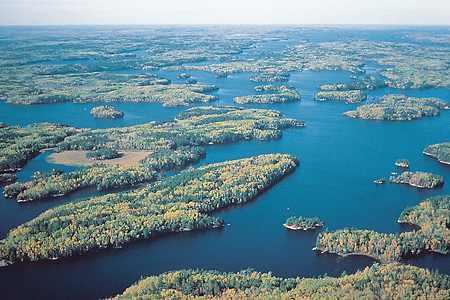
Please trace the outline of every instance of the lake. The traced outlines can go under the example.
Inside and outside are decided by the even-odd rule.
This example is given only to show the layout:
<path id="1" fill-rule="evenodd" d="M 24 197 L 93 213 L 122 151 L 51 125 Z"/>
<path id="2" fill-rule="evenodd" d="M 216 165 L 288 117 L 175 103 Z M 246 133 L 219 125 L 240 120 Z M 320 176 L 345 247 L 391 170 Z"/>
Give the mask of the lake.
<path id="1" fill-rule="evenodd" d="M 95 299 L 116 295 L 142 277 L 180 268 L 196 268 L 235 271 L 251 268 L 283 277 L 307 277 L 323 275 L 338 276 L 344 271 L 352 273 L 374 263 L 370 258 L 354 256 L 343 259 L 336 255 L 322 254 L 311 250 L 321 229 L 305 232 L 287 230 L 282 224 L 289 216 L 320 217 L 329 230 L 351 227 L 389 233 L 408 231 L 412 228 L 397 223 L 398 216 L 408 206 L 414 206 L 432 196 L 450 193 L 450 167 L 422 154 L 424 147 L 429 144 L 450 141 L 450 111 L 443 111 L 440 116 L 407 122 L 388 122 L 357 120 L 342 116 L 343 112 L 354 109 L 359 105 L 330 102 L 317 102 L 312 98 L 320 84 L 349 81 L 350 72 L 340 71 L 306 71 L 292 72 L 288 84 L 297 88 L 302 97 L 302 102 L 273 105 L 249 105 L 245 107 L 281 110 L 288 117 L 306 121 L 308 127 L 283 131 L 283 139 L 268 142 L 244 141 L 232 144 L 207 146 L 207 158 L 198 165 L 271 153 L 289 153 L 300 157 L 300 168 L 252 202 L 227 208 L 213 214 L 223 218 L 229 225 L 222 228 L 170 234 L 124 246 L 119 249 L 109 249 L 54 261 L 16 263 L 0 270 L 0 296 L 5 299 Z M 10 105 L 0 101 L 0 121 L 13 125 L 26 125 L 37 122 L 56 122 L 84 128 L 103 128 L 128 126 L 156 120 L 171 120 L 186 107 L 166 108 L 157 103 L 115 103 L 115 107 L 125 112 L 124 119 L 106 120 L 92 118 L 89 112 L 97 103 L 80 104 L 66 103 L 46 105 L 22 106 Z M 19 204 L 0 195 L 0 238 L 4 238 L 9 230 L 37 216 L 48 208 L 79 198 L 100 194 L 95 190 L 87 189 L 67 196 L 45 201 Z M 201 84 L 216 84 L 220 89 L 213 94 L 221 98 L 212 105 L 235 105 L 232 99 L 237 96 L 254 94 L 253 88 L 259 84 L 248 80 L 254 73 L 233 74 L 225 78 L 215 78 L 214 74 L 201 71 L 188 71 Z M 423 190 L 405 185 L 390 184 L 376 185 L 372 182 L 379 177 L 389 177 L 392 172 L 403 172 L 393 164 L 400 158 L 409 158 L 412 171 L 425 171 L 442 175 L 447 182 L 442 189 Z M 332 29 L 325 35 L 307 29 L 303 38 L 314 42 L 361 36 L 366 39 L 378 41 L 384 37 L 399 43 L 407 28 L 383 29 Z M 432 254 L 412 259 L 408 263 L 450 274 L 450 256 Z M 404 91 L 387 88 L 368 92 L 369 99 L 391 93 L 401 93 L 418 97 L 437 97 L 450 101 L 450 91 L 441 89 Z M 34 171 L 48 171 L 55 167 L 68 171 L 75 169 L 45 162 L 46 153 L 27 164 L 18 174 L 19 182 L 29 181 Z M 274 41 L 248 49 L 242 55 L 251 55 L 251 51 L 281 51 L 285 43 Z M 173 84 L 184 82 L 175 78 L 181 72 L 160 70 L 148 72 L 171 80 Z M 377 64 L 366 63 L 367 75 L 376 75 Z"/>

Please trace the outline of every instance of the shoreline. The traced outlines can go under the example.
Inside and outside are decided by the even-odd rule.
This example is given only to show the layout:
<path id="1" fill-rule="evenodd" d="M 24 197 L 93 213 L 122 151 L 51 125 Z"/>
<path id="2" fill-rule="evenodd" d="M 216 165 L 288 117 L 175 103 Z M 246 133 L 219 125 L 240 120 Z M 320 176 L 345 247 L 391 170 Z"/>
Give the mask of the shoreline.
<path id="1" fill-rule="evenodd" d="M 303 230 L 305 231 L 310 230 L 314 230 L 320 227 L 323 227 L 323 225 L 316 226 L 303 228 L 302 227 L 290 226 L 285 223 L 282 225 L 288 229 L 295 230 Z"/>
<path id="2" fill-rule="evenodd" d="M 434 158 L 440 163 L 450 165 L 450 162 L 446 161 L 439 160 L 437 157 L 430 153 L 423 151 L 423 154 Z"/>

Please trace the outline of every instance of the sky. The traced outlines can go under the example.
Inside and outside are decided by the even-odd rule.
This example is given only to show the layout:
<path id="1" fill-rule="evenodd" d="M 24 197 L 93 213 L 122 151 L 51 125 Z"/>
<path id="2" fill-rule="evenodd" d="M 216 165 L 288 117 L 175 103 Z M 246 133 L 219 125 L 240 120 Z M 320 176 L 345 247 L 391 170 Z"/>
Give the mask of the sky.
<path id="1" fill-rule="evenodd" d="M 111 25 L 134 24 L 325 24 L 373 24 L 416 25 L 450 25 L 450 0 L 309 0 L 154 0 L 0 0 L 0 25 Z"/>

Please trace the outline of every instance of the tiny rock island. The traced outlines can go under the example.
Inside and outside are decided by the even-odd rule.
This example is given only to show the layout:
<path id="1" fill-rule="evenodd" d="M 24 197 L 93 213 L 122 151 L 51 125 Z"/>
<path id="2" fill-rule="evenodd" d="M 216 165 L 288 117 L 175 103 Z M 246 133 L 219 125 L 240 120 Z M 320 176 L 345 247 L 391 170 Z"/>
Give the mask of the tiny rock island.
<path id="1" fill-rule="evenodd" d="M 289 217 L 283 225 L 284 226 L 289 229 L 294 230 L 313 230 L 324 225 L 323 221 L 316 217 L 310 218 L 306 218 L 299 216 L 300 217 L 291 216 L 293 217 Z"/>
<path id="2" fill-rule="evenodd" d="M 386 182 L 386 178 L 384 176 L 383 178 L 379 178 L 374 181 L 374 183 L 378 184 L 376 185 L 380 184 L 384 184 Z"/>
<path id="3" fill-rule="evenodd" d="M 397 177 L 390 180 L 391 183 L 406 183 L 412 186 L 422 188 L 433 188 L 442 187 L 444 184 L 444 179 L 442 176 L 424 172 L 410 172 L 406 171 L 401 174 Z"/>
<path id="4" fill-rule="evenodd" d="M 123 118 L 124 113 L 113 106 L 111 105 L 104 105 L 106 106 L 101 106 L 95 107 L 92 109 L 90 113 L 96 118 L 110 119 Z"/>

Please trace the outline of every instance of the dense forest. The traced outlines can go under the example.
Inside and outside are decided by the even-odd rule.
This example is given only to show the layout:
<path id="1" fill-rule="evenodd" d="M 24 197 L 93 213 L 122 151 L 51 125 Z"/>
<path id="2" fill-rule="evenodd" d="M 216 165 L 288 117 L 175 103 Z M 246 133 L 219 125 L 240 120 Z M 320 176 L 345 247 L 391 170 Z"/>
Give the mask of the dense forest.
<path id="1" fill-rule="evenodd" d="M 444 180 L 443 176 L 425 172 L 409 172 L 407 171 L 394 178 L 389 181 L 392 183 L 405 183 L 415 187 L 424 188 L 433 188 L 442 187 L 444 184 Z"/>
<path id="2" fill-rule="evenodd" d="M 137 239 L 150 238 L 156 235 L 168 232 L 190 230 L 200 228 L 223 226 L 223 219 L 211 217 L 205 213 L 233 204 L 241 203 L 254 199 L 265 190 L 288 174 L 294 171 L 299 164 L 298 158 L 289 155 L 271 154 L 245 159 L 213 164 L 181 173 L 161 180 L 136 190 L 97 197 L 82 199 L 49 209 L 36 218 L 10 231 L 6 238 L 0 245 L 0 257 L 6 261 L 15 261 L 47 259 L 54 259 L 105 247 L 118 247 Z"/>
<path id="3" fill-rule="evenodd" d="M 216 271 L 190 270 L 182 270 L 167 272 L 160 275 L 143 278 L 120 294 L 112 298 L 116 300 L 123 299 L 359 299 L 450 299 L 450 277 L 436 272 L 421 268 L 392 263 L 385 265 L 375 264 L 351 275 L 343 274 L 338 278 L 325 276 L 317 278 L 280 278 L 267 273 L 261 273 L 250 269 L 241 271 L 237 273 L 223 273 Z"/>
<path id="4" fill-rule="evenodd" d="M 420 226 L 419 230 L 397 234 L 393 234 L 379 233 L 371 230 L 343 229 L 332 232 L 324 232 L 319 234 L 316 243 L 316 250 L 334 253 L 344 256 L 357 254 L 370 256 L 382 262 L 388 262 L 399 261 L 409 255 L 413 255 L 428 251 L 434 251 L 447 254 L 450 249 L 450 230 L 447 226 L 450 216 L 450 196 L 437 196 L 428 199 L 416 206 L 407 208 L 401 213 L 398 221 L 401 223 L 408 223 L 413 225 Z"/>
<path id="5" fill-rule="evenodd" d="M 430 145 L 427 146 L 423 151 L 424 154 L 431 156 L 437 159 L 440 163 L 449 164 L 450 164 L 450 142 L 445 142 L 447 143 L 442 143 Z"/>
<path id="6" fill-rule="evenodd" d="M 424 117 L 439 116 L 441 110 L 450 108 L 450 103 L 446 101 L 436 98 L 415 98 L 404 95 L 395 95 L 391 94 L 383 96 L 383 98 L 377 101 L 360 106 L 356 110 L 345 112 L 344 115 L 350 117 L 355 118 L 379 120 L 394 120 L 401 121 L 417 119 Z"/>

